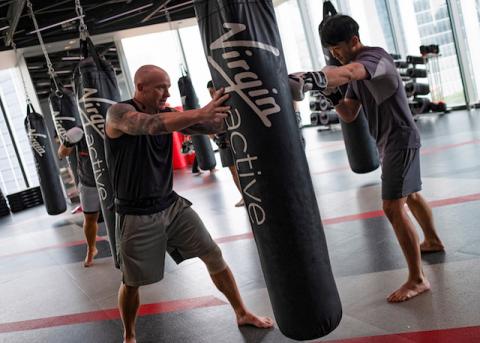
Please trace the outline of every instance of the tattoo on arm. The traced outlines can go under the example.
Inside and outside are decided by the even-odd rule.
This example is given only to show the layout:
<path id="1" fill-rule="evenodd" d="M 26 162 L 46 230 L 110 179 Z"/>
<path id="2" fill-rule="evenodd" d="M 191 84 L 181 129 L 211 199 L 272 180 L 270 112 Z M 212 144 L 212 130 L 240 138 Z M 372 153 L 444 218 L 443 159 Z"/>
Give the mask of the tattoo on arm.
<path id="1" fill-rule="evenodd" d="M 107 114 L 107 121 L 113 128 L 125 133 L 132 135 L 145 135 L 143 134 L 155 135 L 165 133 L 169 133 L 165 126 L 164 113 L 150 114 L 139 112 L 131 105 L 123 103 L 117 103 L 110 107 Z"/>
<path id="2" fill-rule="evenodd" d="M 181 131 L 182 133 L 190 135 L 201 134 L 212 134 L 224 132 L 226 131 L 226 126 L 224 121 L 219 122 L 213 122 L 213 121 L 196 124 L 182 130 Z"/>

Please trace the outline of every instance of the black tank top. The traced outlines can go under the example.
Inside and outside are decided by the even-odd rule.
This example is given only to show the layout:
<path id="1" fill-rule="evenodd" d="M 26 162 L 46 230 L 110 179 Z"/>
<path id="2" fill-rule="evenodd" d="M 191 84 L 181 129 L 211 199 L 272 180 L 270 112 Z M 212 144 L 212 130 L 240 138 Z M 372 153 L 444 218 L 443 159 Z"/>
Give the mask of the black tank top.
<path id="1" fill-rule="evenodd" d="M 117 213 L 139 215 L 151 214 L 159 212 L 169 207 L 179 197 L 173 190 L 172 133 L 159 135 L 132 135 L 124 134 L 116 139 L 105 136 L 105 147 L 107 162 L 112 183 L 115 200 L 115 208 Z M 140 110 L 132 99 L 122 102 L 134 106 L 138 112 Z M 171 108 L 166 108 L 164 112 L 170 112 Z"/>

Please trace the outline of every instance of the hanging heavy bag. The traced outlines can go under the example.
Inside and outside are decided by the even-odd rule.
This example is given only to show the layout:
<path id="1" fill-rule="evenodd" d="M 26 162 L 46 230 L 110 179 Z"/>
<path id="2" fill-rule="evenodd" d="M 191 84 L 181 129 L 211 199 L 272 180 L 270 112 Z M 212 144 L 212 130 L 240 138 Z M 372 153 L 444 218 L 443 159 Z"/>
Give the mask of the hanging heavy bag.
<path id="1" fill-rule="evenodd" d="M 49 99 L 50 107 L 54 122 L 56 131 L 61 143 L 67 146 L 75 144 L 74 139 L 72 142 L 72 136 L 74 136 L 76 129 L 79 128 L 83 130 L 81 120 L 78 111 L 77 101 L 74 93 L 63 86 L 58 79 L 54 81 L 52 78 Z M 66 158 L 75 178 L 75 184 L 78 184 L 79 177 L 78 176 L 77 163 L 78 163 L 76 154 L 71 154 Z"/>
<path id="2" fill-rule="evenodd" d="M 116 267 L 119 268 L 116 251 L 115 236 L 115 219 L 113 191 L 106 163 L 104 144 L 104 131 L 106 114 L 109 107 L 120 100 L 115 73 L 110 63 L 99 57 L 91 40 L 87 36 L 86 40 L 81 40 L 81 48 L 84 59 L 80 61 L 74 75 L 75 90 L 78 101 L 79 111 L 92 164 L 104 219 L 109 239 L 110 246 Z"/>
<path id="3" fill-rule="evenodd" d="M 342 317 L 341 304 L 331 269 L 325 237 L 310 175 L 295 118 L 281 43 L 272 2 L 263 0 L 195 0 L 194 4 L 204 48 L 216 90 L 223 87 L 230 97 L 226 103 L 233 108 L 226 119 L 228 134 L 236 162 L 243 195 L 253 232 L 275 318 L 282 333 L 291 338 L 302 340 L 318 338 L 327 334 L 336 328 Z"/>
<path id="4" fill-rule="evenodd" d="M 347 123 L 340 120 L 347 156 L 351 170 L 356 173 L 367 173 L 376 170 L 380 164 L 378 150 L 375 141 L 369 131 L 368 122 L 362 109 L 360 110 L 357 117 L 353 122 Z M 323 2 L 323 20 L 330 16 L 337 14 L 336 9 L 330 1 Z M 333 66 L 339 66 L 342 64 L 331 55 L 328 48 L 323 48 L 326 64 Z M 346 93 L 347 85 L 340 87 L 343 94 Z"/>
<path id="5" fill-rule="evenodd" d="M 66 211 L 66 203 L 58 169 L 55 160 L 51 142 L 44 118 L 43 116 L 35 111 L 32 104 L 27 104 L 27 115 L 24 123 L 33 153 L 43 200 L 48 214 L 53 215 L 59 214 Z"/>
<path id="6" fill-rule="evenodd" d="M 192 141 L 199 167 L 203 170 L 210 170 L 216 167 L 216 160 L 209 137 L 206 135 L 192 135 Z M 182 101 L 183 110 L 188 110 L 200 108 L 198 99 L 195 92 L 192 82 L 188 74 L 187 74 L 178 79 L 178 85 Z"/>

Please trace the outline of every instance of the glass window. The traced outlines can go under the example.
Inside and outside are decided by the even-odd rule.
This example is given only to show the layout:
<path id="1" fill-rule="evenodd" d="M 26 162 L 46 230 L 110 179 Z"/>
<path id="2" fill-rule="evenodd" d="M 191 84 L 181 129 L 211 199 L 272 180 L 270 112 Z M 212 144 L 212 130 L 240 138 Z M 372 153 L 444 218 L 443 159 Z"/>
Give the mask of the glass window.
<path id="1" fill-rule="evenodd" d="M 360 27 L 359 33 L 363 44 L 371 46 L 379 46 L 391 53 L 396 52 L 392 29 L 388 14 L 387 6 L 385 0 L 348 0 L 343 2 L 346 8 L 340 8 L 341 3 L 338 1 L 331 1 L 339 13 L 343 13 L 351 16 L 357 21 Z M 315 0 L 308 0 L 309 12 L 311 15 L 312 28 L 318 37 L 318 27 L 323 18 L 323 2 Z M 317 44 L 321 45 L 319 39 Z"/>
<path id="2" fill-rule="evenodd" d="M 20 164 L 14 150 L 13 142 L 15 142 L 31 188 L 38 185 L 38 178 L 31 148 L 28 139 L 24 125 L 24 121 L 26 114 L 26 100 L 19 73 L 18 68 L 9 68 L 11 69 L 0 70 L 0 96 L 5 112 L 0 114 L 0 186 L 4 194 L 11 194 L 25 189 L 26 185 L 21 171 Z M 13 133 L 13 137 L 11 137 L 6 124 L 5 118 L 7 119 Z"/>
<path id="3" fill-rule="evenodd" d="M 179 30 L 181 40 L 185 56 L 186 61 L 195 90 L 201 106 L 207 104 L 211 99 L 210 95 L 206 86 L 211 77 L 210 71 L 206 60 L 198 24 L 194 26 L 186 27 Z"/>
<path id="4" fill-rule="evenodd" d="M 349 14 L 359 23 L 360 29 L 360 36 L 363 44 L 370 46 L 378 46 L 383 48 L 390 53 L 396 53 L 397 51 L 394 40 L 392 28 L 388 13 L 387 5 L 385 0 L 347 0 L 350 10 Z"/>
<path id="5" fill-rule="evenodd" d="M 311 70 L 313 67 L 311 58 L 308 47 L 305 33 L 297 2 L 296 0 L 282 1 L 276 1 L 275 12 L 284 54 L 288 73 Z M 302 124 L 310 124 L 310 109 L 308 99 L 298 103 L 302 119 Z"/>
<path id="6" fill-rule="evenodd" d="M 438 71 L 429 77 L 432 79 L 439 80 L 444 99 L 448 106 L 462 105 L 465 104 L 462 81 L 460 74 L 457 57 L 448 10 L 447 5 L 445 0 L 397 0 L 398 9 L 400 13 L 400 18 L 405 38 L 407 54 L 420 56 L 419 45 L 426 45 L 435 44 L 439 45 L 440 53 L 438 60 Z"/>
<path id="7" fill-rule="evenodd" d="M 178 38 L 175 31 L 166 31 L 162 32 L 154 33 L 138 36 L 122 39 L 123 48 L 131 77 L 133 78 L 137 69 L 143 65 L 150 64 L 156 65 L 166 70 L 170 77 L 171 83 L 169 105 L 173 107 L 177 106 L 181 106 L 181 101 L 177 83 L 178 80 L 181 76 L 183 57 L 178 42 Z"/>
<path id="8" fill-rule="evenodd" d="M 467 51 L 464 51 L 468 59 L 472 73 L 466 76 L 471 77 L 472 82 L 475 86 L 476 94 L 474 94 L 473 102 L 478 102 L 480 99 L 480 68 L 474 66 L 473 61 L 480 61 L 480 46 L 479 42 L 480 32 L 480 0 L 457 0 L 453 3 L 459 10 L 460 15 L 462 19 L 461 23 L 466 45 L 468 47 Z"/>

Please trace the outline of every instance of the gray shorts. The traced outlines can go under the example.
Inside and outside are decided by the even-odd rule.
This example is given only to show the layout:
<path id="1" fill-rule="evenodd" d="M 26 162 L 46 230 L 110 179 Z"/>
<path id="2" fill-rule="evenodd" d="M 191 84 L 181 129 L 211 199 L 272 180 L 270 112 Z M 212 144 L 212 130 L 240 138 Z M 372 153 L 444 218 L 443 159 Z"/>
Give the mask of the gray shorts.
<path id="1" fill-rule="evenodd" d="M 419 148 L 411 148 L 407 149 L 399 150 L 385 152 L 382 162 L 382 199 L 389 200 L 399 199 L 407 196 L 412 193 L 420 191 L 422 187 L 420 168 L 420 163 Z"/>
<path id="2" fill-rule="evenodd" d="M 154 283 L 163 279 L 164 273 L 165 251 L 178 263 L 190 258 L 205 256 L 218 246 L 212 239 L 198 215 L 191 207 L 191 203 L 187 200 L 180 197 L 170 207 L 158 213 L 147 215 L 134 215 L 116 214 L 116 236 L 117 252 L 124 283 L 129 286 L 140 286 Z"/>
<path id="3" fill-rule="evenodd" d="M 78 186 L 78 190 L 81 204 L 83 212 L 87 214 L 100 212 L 101 208 L 100 201 L 97 188 L 83 185 L 79 181 Z"/>
<path id="4" fill-rule="evenodd" d="M 229 147 L 225 148 L 219 149 L 219 152 L 221 160 L 222 166 L 225 167 L 229 167 L 234 165 L 233 150 Z"/>

